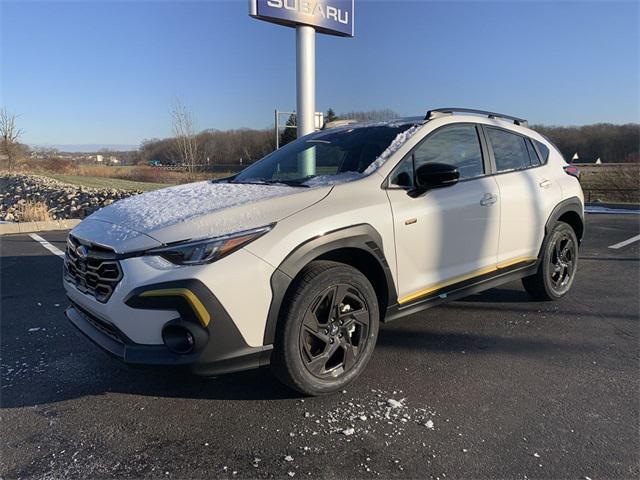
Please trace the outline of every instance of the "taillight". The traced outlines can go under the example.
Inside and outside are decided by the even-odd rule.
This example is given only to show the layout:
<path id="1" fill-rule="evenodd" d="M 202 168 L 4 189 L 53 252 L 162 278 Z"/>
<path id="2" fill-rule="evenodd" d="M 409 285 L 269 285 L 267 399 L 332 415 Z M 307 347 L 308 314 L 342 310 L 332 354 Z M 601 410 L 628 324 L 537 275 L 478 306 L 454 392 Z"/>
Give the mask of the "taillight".
<path id="1" fill-rule="evenodd" d="M 568 165 L 564 167 L 563 166 L 565 173 L 566 173 L 578 179 L 579 181 L 580 177 L 580 169 L 577 167 L 573 165 Z"/>

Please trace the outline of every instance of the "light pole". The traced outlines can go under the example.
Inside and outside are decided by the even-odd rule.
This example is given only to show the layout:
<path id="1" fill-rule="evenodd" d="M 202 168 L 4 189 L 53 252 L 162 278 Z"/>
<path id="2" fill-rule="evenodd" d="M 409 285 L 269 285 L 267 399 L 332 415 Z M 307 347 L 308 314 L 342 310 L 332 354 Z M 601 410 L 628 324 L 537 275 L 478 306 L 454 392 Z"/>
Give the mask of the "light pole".
<path id="1" fill-rule="evenodd" d="M 297 136 L 301 137 L 314 131 L 315 98 L 315 28 L 305 25 L 296 25 L 296 60 L 297 112 Z"/>
<path id="2" fill-rule="evenodd" d="M 315 99 L 315 28 L 305 25 L 296 25 L 296 63 L 297 107 L 297 137 L 299 138 L 314 131 Z M 316 175 L 315 148 L 310 147 L 301 153 L 298 160 L 298 170 L 303 177 Z"/>

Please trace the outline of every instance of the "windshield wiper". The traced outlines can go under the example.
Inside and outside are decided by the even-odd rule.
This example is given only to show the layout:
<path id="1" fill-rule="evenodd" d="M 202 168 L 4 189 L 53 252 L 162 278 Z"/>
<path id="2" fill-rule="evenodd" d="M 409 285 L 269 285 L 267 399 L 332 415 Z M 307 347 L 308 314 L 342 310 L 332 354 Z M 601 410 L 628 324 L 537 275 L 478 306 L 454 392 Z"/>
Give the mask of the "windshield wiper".
<path id="1" fill-rule="evenodd" d="M 243 184 L 266 185 L 284 185 L 298 187 L 303 187 L 308 188 L 309 186 L 304 184 L 310 177 L 308 178 L 289 180 L 284 179 L 280 180 L 251 179 L 245 180 L 232 180 L 228 183 Z"/>
<path id="2" fill-rule="evenodd" d="M 270 183 L 266 181 L 259 179 L 251 179 L 249 180 L 232 180 L 228 181 L 228 183 L 235 184 L 244 184 L 263 185 L 267 185 Z"/>
<path id="3" fill-rule="evenodd" d="M 273 184 L 283 184 L 288 186 L 303 187 L 308 188 L 310 187 L 303 182 L 305 182 L 311 178 L 311 177 L 307 178 L 300 179 L 280 180 L 271 180 L 265 181 L 266 183 Z"/>

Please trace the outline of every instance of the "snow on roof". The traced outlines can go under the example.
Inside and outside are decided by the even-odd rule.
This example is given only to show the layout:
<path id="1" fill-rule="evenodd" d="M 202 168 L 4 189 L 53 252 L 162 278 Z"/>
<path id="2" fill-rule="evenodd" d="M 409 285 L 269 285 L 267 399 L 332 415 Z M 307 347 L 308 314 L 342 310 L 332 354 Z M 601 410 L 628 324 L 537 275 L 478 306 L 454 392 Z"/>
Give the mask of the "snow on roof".
<path id="1" fill-rule="evenodd" d="M 320 133 L 330 129 L 332 132 L 339 131 L 345 131 L 357 128 L 362 128 L 386 126 L 388 127 L 395 128 L 405 125 L 423 125 L 427 121 L 421 117 L 407 117 L 405 118 L 401 118 L 384 121 L 355 121 L 355 123 L 340 125 L 321 130 Z"/>

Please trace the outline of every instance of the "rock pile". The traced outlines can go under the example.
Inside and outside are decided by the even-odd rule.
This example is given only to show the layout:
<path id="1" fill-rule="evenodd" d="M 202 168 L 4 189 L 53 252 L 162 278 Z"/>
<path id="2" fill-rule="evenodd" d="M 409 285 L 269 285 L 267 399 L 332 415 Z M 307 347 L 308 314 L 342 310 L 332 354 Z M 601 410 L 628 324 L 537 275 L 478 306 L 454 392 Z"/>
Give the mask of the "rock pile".
<path id="1" fill-rule="evenodd" d="M 0 221 L 25 221 L 21 218 L 23 204 L 44 202 L 47 206 L 50 218 L 54 220 L 63 219 L 83 218 L 97 210 L 116 201 L 143 192 L 137 191 L 114 189 L 91 188 L 67 184 L 44 176 L 0 172 Z"/>

